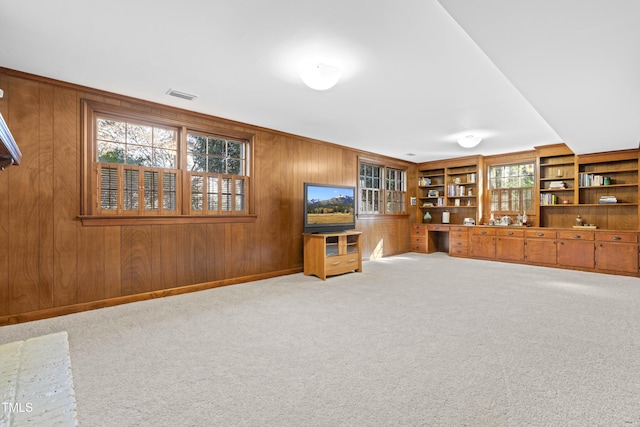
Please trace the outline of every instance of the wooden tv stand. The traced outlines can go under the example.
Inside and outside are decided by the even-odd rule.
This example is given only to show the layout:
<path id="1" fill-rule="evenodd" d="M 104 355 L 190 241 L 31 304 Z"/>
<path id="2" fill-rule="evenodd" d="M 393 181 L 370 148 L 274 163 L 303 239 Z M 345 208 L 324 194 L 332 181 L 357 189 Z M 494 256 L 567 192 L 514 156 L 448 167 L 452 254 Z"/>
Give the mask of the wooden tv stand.
<path id="1" fill-rule="evenodd" d="M 347 232 L 320 234 L 304 233 L 304 275 L 315 275 L 323 280 L 328 276 L 346 273 L 351 271 L 362 272 L 361 232 L 355 231 L 345 231 Z"/>

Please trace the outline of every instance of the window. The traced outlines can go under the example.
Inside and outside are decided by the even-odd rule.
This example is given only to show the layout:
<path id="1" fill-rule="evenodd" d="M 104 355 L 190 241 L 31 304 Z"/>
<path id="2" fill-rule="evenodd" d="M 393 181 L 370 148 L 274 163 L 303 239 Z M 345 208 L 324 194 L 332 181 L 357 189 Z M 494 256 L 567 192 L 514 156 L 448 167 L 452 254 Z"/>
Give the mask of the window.
<path id="1" fill-rule="evenodd" d="M 386 207 L 386 213 L 403 213 L 406 211 L 405 206 L 405 171 L 389 168 L 386 169 L 385 193 Z"/>
<path id="2" fill-rule="evenodd" d="M 236 211 L 244 211 L 246 202 L 246 183 L 245 172 L 247 160 L 246 155 L 246 142 L 231 140 L 212 135 L 207 135 L 200 133 L 187 133 L 187 166 L 190 172 L 191 194 L 191 213 L 201 212 L 207 214 L 217 214 Z"/>
<path id="3" fill-rule="evenodd" d="M 366 163 L 361 163 L 359 177 L 359 213 L 364 214 L 406 214 L 406 171 L 388 167 Z"/>
<path id="4" fill-rule="evenodd" d="M 97 161 L 99 197 L 97 207 L 99 214 L 126 214 L 130 215 L 141 214 L 176 214 L 177 204 L 176 184 L 179 172 L 177 168 L 178 128 L 160 127 L 144 122 L 100 115 L 96 117 L 96 135 L 95 142 Z"/>
<path id="5" fill-rule="evenodd" d="M 490 205 L 490 211 L 498 213 L 520 213 L 524 212 L 533 213 L 532 199 L 534 183 L 534 162 L 525 163 L 506 165 L 497 165 L 489 167 L 489 180 L 488 185 Z"/>
<path id="6" fill-rule="evenodd" d="M 232 137 L 212 131 L 191 129 L 189 124 L 122 109 L 85 101 L 83 108 L 86 123 L 84 169 L 92 172 L 83 174 L 83 215 L 143 216 L 226 215 L 248 215 L 248 206 L 250 135 Z"/>

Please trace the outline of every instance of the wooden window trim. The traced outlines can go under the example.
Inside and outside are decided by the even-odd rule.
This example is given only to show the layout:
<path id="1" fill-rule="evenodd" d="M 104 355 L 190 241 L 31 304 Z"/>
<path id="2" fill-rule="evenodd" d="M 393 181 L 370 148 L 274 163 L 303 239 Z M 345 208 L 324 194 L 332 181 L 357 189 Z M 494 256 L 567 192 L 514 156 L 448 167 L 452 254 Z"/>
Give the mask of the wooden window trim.
<path id="1" fill-rule="evenodd" d="M 406 186 L 407 186 L 408 171 L 405 165 L 391 161 L 387 162 L 383 162 L 361 157 L 358 158 L 357 181 L 357 219 L 368 219 L 386 217 L 401 217 L 409 215 L 407 208 L 407 201 L 408 195 Z M 380 213 L 366 212 L 362 213 L 360 210 L 361 199 L 360 174 L 360 169 L 362 164 L 378 167 L 381 169 L 380 181 L 382 186 L 378 189 L 380 200 Z M 386 190 L 386 177 L 387 169 L 394 169 L 403 172 L 405 179 L 404 183 L 405 187 L 404 191 L 390 190 Z M 405 208 L 404 212 L 391 213 L 387 212 L 387 192 L 402 193 L 405 198 L 404 204 Z"/>
<path id="2" fill-rule="evenodd" d="M 81 103 L 82 120 L 81 169 L 80 187 L 81 195 L 80 214 L 78 218 L 84 226 L 166 224 L 209 223 L 239 223 L 252 222 L 256 220 L 251 178 L 254 174 L 254 167 L 253 163 L 255 146 L 253 134 L 245 132 L 219 128 L 214 125 L 203 124 L 202 118 L 198 115 L 180 114 L 179 119 L 170 117 L 175 115 L 171 109 L 150 112 L 83 99 Z M 103 214 L 99 213 L 96 204 L 99 191 L 97 187 L 99 162 L 95 161 L 96 155 L 95 137 L 96 129 L 95 117 L 100 114 L 130 120 L 141 120 L 163 127 L 171 126 L 179 129 L 178 173 L 177 180 L 181 183 L 180 194 L 176 203 L 180 213 L 167 215 L 160 211 L 155 211 L 140 215 L 127 215 L 123 212 Z M 245 174 L 233 177 L 245 179 L 245 191 L 244 210 L 240 212 L 234 211 L 224 212 L 214 215 L 199 212 L 191 214 L 189 206 L 184 204 L 189 197 L 186 193 L 187 184 L 185 181 L 190 172 L 186 170 L 186 132 L 202 132 L 248 143 L 246 157 Z"/>
<path id="3" fill-rule="evenodd" d="M 119 226 L 142 225 L 161 225 L 184 224 L 204 224 L 227 223 L 246 223 L 255 222 L 258 216 L 255 214 L 248 214 L 246 215 L 172 215 L 166 216 L 162 215 L 150 216 L 135 216 L 111 215 L 107 216 L 89 215 L 79 215 L 78 218 L 82 223 L 83 226 Z"/>

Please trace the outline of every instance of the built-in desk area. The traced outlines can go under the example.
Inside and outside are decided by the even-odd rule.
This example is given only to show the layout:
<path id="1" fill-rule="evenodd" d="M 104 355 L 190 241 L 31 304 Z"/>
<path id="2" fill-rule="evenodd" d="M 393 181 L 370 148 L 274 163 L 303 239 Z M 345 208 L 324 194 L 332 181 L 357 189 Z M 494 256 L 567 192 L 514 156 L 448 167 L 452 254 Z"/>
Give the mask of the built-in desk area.
<path id="1" fill-rule="evenodd" d="M 506 262 L 511 262 L 623 275 L 640 276 L 639 232 L 631 230 L 602 230 L 585 227 L 577 228 L 526 227 L 518 226 L 472 226 L 441 224 L 412 224 L 412 251 L 426 253 L 447 252 L 452 256 L 465 257 Z"/>

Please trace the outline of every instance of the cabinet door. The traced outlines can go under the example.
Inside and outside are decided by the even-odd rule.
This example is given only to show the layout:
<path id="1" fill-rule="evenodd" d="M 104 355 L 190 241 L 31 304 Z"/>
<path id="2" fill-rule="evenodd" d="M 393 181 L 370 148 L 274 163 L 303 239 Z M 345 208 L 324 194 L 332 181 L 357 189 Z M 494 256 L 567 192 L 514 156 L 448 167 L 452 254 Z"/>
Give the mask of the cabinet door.
<path id="1" fill-rule="evenodd" d="M 557 251 L 557 262 L 560 266 L 573 267 L 577 267 L 593 269 L 595 265 L 594 241 L 570 240 L 560 239 Z"/>
<path id="2" fill-rule="evenodd" d="M 470 256 L 473 257 L 484 258 L 488 258 L 492 259 L 495 258 L 495 237 L 491 235 L 479 235 L 475 234 L 471 236 L 470 243 Z"/>
<path id="3" fill-rule="evenodd" d="M 639 264 L 638 263 L 638 245 L 631 243 L 596 242 L 595 259 L 596 268 L 599 270 L 606 270 L 615 272 L 638 273 Z"/>
<path id="4" fill-rule="evenodd" d="M 555 265 L 557 253 L 555 240 L 545 239 L 527 239 L 525 247 L 525 257 L 527 262 L 538 264 L 548 264 Z"/>
<path id="5" fill-rule="evenodd" d="M 496 258 L 500 260 L 512 261 L 516 261 L 520 262 L 524 261 L 524 238 L 512 237 L 500 237 L 497 238 L 496 245 Z"/>

